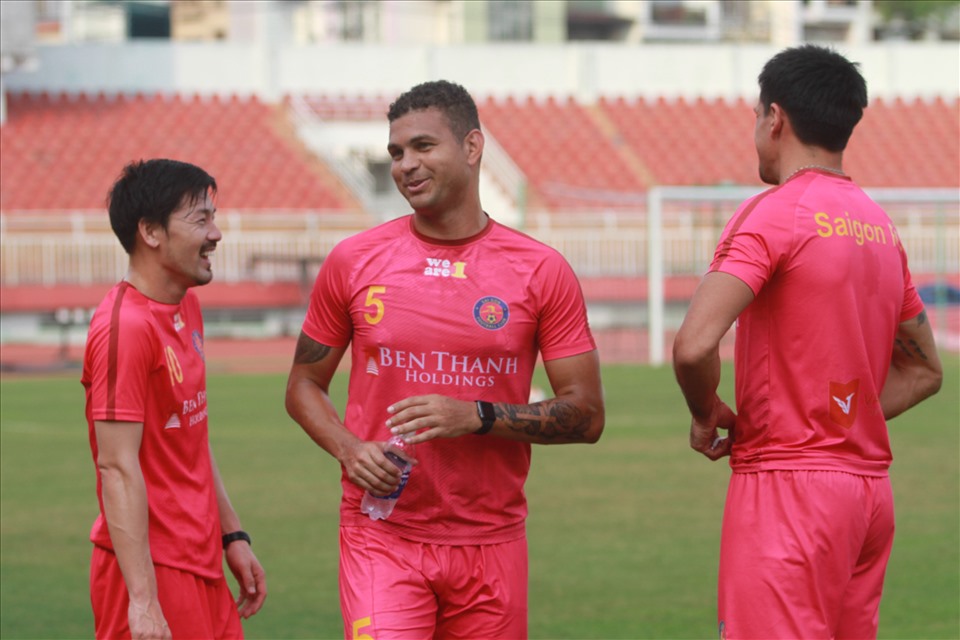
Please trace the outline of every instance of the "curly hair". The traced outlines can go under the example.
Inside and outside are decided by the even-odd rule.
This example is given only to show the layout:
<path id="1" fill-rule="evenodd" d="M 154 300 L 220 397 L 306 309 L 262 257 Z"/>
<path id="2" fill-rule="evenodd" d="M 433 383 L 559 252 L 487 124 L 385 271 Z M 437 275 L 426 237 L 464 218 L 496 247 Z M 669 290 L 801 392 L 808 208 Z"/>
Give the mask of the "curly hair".
<path id="1" fill-rule="evenodd" d="M 409 112 L 435 108 L 444 113 L 455 136 L 462 141 L 471 130 L 480 129 L 478 112 L 475 102 L 465 88 L 460 85 L 444 80 L 439 80 L 419 84 L 402 94 L 391 104 L 387 113 L 388 121 L 393 122 Z"/>

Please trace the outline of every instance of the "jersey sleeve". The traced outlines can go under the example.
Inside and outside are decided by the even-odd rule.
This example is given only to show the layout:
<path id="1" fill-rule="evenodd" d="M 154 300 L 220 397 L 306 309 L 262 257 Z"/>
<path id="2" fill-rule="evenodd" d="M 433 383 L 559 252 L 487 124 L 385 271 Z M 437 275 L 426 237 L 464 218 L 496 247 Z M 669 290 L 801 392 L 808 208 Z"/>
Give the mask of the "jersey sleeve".
<path id="1" fill-rule="evenodd" d="M 727 273 L 741 279 L 757 295 L 791 249 L 793 238 L 794 211 L 777 211 L 766 202 L 750 201 L 745 202 L 727 224 L 717 246 L 709 271 Z"/>
<path id="2" fill-rule="evenodd" d="M 313 287 L 307 312 L 302 329 L 306 335 L 321 344 L 332 347 L 346 347 L 352 336 L 352 324 L 349 309 L 350 294 L 349 289 L 349 270 L 342 244 L 335 247 L 323 261 Z"/>
<path id="3" fill-rule="evenodd" d="M 151 325 L 136 313 L 125 311 L 95 329 L 88 339 L 92 345 L 89 353 L 91 378 L 91 417 L 95 420 L 130 422 L 144 422 L 149 375 L 157 363 L 157 342 Z"/>
<path id="4" fill-rule="evenodd" d="M 596 345 L 589 327 L 585 303 L 580 285 L 572 269 L 563 257 L 556 253 L 551 253 L 541 265 L 538 276 L 542 296 L 538 338 L 538 342 L 542 357 L 546 361 L 577 355 L 594 350 Z"/>

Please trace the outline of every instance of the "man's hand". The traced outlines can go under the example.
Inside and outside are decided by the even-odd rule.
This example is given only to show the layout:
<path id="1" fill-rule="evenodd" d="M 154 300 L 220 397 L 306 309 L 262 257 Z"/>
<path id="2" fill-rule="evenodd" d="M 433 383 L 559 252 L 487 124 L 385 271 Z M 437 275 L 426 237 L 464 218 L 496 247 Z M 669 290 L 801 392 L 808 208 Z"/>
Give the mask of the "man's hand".
<path id="1" fill-rule="evenodd" d="M 730 407 L 718 399 L 710 415 L 706 420 L 700 421 L 695 417 L 691 419 L 690 436 L 690 447 L 712 460 L 716 460 L 730 455 L 734 438 L 734 429 L 736 417 Z M 720 437 L 718 429 L 728 430 L 729 435 L 724 438 Z"/>
<path id="2" fill-rule="evenodd" d="M 440 437 L 453 438 L 472 433 L 479 429 L 481 425 L 475 402 L 459 400 L 436 394 L 432 395 L 410 397 L 392 404 L 386 409 L 391 415 L 386 424 L 395 435 L 405 435 L 408 442 L 415 444 Z"/>
<path id="3" fill-rule="evenodd" d="M 131 601 L 128 607 L 128 623 L 130 628 L 132 640 L 172 640 L 172 635 L 163 615 L 159 602 L 155 599 L 145 604 L 138 604 Z"/>
<path id="4" fill-rule="evenodd" d="M 350 481 L 365 491 L 369 491 L 375 495 L 389 495 L 399 486 L 401 479 L 401 470 L 383 454 L 383 442 L 370 442 L 357 439 L 353 444 L 344 448 L 340 460 Z"/>
<path id="5" fill-rule="evenodd" d="M 225 554 L 227 563 L 236 579 L 239 587 L 239 595 L 237 599 L 238 614 L 244 619 L 251 617 L 259 611 L 267 595 L 267 590 L 264 570 L 249 545 L 244 541 L 237 541 L 228 545 Z"/>

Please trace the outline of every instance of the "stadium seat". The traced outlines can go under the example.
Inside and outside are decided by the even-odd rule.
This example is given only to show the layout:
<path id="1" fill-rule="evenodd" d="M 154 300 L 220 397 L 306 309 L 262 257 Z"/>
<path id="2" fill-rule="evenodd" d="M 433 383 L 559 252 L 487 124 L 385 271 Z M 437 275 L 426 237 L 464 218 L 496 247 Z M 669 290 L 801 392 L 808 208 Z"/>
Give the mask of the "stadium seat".
<path id="1" fill-rule="evenodd" d="M 104 194 L 124 162 L 141 157 L 166 156 L 195 162 L 209 168 L 223 188 L 221 208 L 343 209 L 350 206 L 315 169 L 319 163 L 289 138 L 294 131 L 277 131 L 277 111 L 289 103 L 289 97 L 276 107 L 242 95 L 61 93 L 11 93 L 8 97 L 8 120 L 0 130 L 3 153 L 0 164 L 4 177 L 0 206 L 4 211 L 47 209 L 57 205 L 72 209 L 101 209 Z M 570 97 L 503 96 L 478 100 L 482 123 L 528 177 L 532 201 L 545 202 L 551 210 L 617 207 L 609 194 L 638 196 L 654 185 L 759 184 L 752 138 L 752 107 L 743 97 L 735 100 L 602 96 L 592 108 L 581 105 Z M 846 167 L 859 183 L 868 187 L 959 187 L 960 179 L 960 99 L 873 99 L 847 150 Z M 304 100 L 320 118 L 376 121 L 384 117 L 392 96 L 304 95 Z"/>
<path id="2" fill-rule="evenodd" d="M 582 209 L 602 203 L 606 206 L 615 206 L 614 202 L 599 196 L 604 192 L 638 192 L 644 189 L 641 178 L 634 174 L 614 143 L 591 118 L 585 109 L 569 97 L 561 99 L 550 97 L 540 100 L 530 96 L 519 99 L 509 96 L 502 100 L 490 98 L 480 103 L 481 120 L 529 179 L 531 188 L 542 195 L 552 209 Z"/>
<path id="3" fill-rule="evenodd" d="M 325 181 L 302 150 L 291 145 L 275 127 L 276 109 L 255 99 L 236 96 L 165 95 L 158 94 L 109 95 L 99 92 L 95 94 L 10 94 L 8 98 L 8 119 L 0 130 L 4 152 L 0 164 L 4 177 L 0 206 L 5 211 L 51 209 L 102 210 L 104 195 L 124 163 L 140 158 L 167 157 L 194 162 L 208 169 L 217 179 L 224 194 L 220 208 L 343 209 L 352 205 L 321 186 Z M 272 186 L 287 176 L 304 176 L 317 186 L 301 192 L 295 200 Z M 264 176 L 268 179 L 257 192 L 241 186 L 248 176 Z M 30 176 L 30 188 L 12 187 L 12 176 Z M 244 200 L 237 200 L 237 194 L 247 194 Z"/>

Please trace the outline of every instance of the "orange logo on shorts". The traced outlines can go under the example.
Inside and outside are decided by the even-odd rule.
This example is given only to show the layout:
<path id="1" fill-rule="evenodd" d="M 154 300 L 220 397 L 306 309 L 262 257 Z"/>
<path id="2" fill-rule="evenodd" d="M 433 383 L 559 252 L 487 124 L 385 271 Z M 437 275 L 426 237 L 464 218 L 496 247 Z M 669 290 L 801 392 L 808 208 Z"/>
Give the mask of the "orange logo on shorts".
<path id="1" fill-rule="evenodd" d="M 846 383 L 829 382 L 829 415 L 831 420 L 842 427 L 848 429 L 852 427 L 857 415 L 859 383 L 859 378 Z"/>

